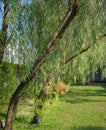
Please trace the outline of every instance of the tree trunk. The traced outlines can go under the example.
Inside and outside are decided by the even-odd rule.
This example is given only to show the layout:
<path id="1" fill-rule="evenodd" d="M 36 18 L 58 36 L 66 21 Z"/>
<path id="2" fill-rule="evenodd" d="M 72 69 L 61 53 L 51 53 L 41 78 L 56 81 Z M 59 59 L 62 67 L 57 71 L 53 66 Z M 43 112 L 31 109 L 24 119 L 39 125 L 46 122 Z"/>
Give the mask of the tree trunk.
<path id="1" fill-rule="evenodd" d="M 7 44 L 7 35 L 8 21 L 8 17 L 9 7 L 8 6 L 9 2 L 8 4 L 9 0 L 5 0 L 4 3 L 4 11 L 3 24 L 1 33 L 0 42 L 0 63 L 2 63 L 4 52 L 4 50 Z"/>
<path id="2" fill-rule="evenodd" d="M 31 71 L 29 75 L 25 78 L 25 80 L 20 83 L 13 95 L 10 101 L 8 108 L 6 120 L 5 126 L 5 130 L 11 130 L 13 129 L 13 125 L 14 117 L 15 117 L 18 103 L 19 102 L 20 94 L 23 90 L 23 89 L 27 88 L 28 83 L 37 75 L 37 72 L 39 69 L 47 59 L 51 52 L 53 51 L 55 43 L 56 40 L 62 37 L 62 36 L 65 31 L 76 15 L 77 14 L 77 10 L 79 2 L 79 0 L 75 0 L 75 1 L 72 7 L 66 14 L 60 25 L 59 29 L 58 29 L 59 31 L 55 33 L 54 34 L 51 40 L 48 44 L 49 45 L 46 50 L 44 54 L 39 58 L 38 59 L 37 61 L 36 59 L 34 66 Z"/>
<path id="3" fill-rule="evenodd" d="M 29 84 L 28 83 L 33 79 L 33 74 L 32 77 L 31 75 L 29 79 L 27 76 L 26 80 L 22 81 L 17 88 L 12 97 L 9 104 L 7 114 L 5 125 L 5 130 L 12 130 L 13 128 L 12 129 L 13 125 L 13 122 L 16 115 L 17 110 L 17 106 L 20 98 L 20 92 L 22 92 L 25 86 Z"/>
<path id="4" fill-rule="evenodd" d="M 5 47 L 0 47 L 0 65 L 2 63 L 4 51 Z"/>
<path id="5" fill-rule="evenodd" d="M 16 94 L 16 96 L 14 96 L 14 99 L 12 98 L 9 105 L 8 110 L 8 114 L 6 118 L 5 129 L 6 130 L 12 130 L 13 125 L 13 121 L 16 115 L 17 108 L 18 100 L 19 102 L 19 98 Z"/>

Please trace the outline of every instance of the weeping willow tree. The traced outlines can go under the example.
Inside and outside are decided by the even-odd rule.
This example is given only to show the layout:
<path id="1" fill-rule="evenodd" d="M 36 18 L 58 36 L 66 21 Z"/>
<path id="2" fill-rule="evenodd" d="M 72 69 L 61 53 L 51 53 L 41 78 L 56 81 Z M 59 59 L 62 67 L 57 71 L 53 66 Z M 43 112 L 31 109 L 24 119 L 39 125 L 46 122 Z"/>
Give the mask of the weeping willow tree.
<path id="1" fill-rule="evenodd" d="M 40 69 L 40 81 L 38 78 L 39 84 L 43 81 L 43 83 L 48 76 L 48 75 L 52 76 L 56 82 L 59 80 L 63 81 L 66 83 L 71 84 L 75 83 L 76 84 L 82 83 L 84 84 L 88 81 L 91 74 L 94 75 L 100 67 L 103 71 L 102 76 L 106 78 L 106 70 L 105 65 L 106 67 L 105 57 L 106 53 L 105 48 L 106 50 L 106 43 L 105 45 L 106 40 L 105 36 L 106 30 L 106 20 L 105 15 L 106 7 L 105 2 L 95 1 L 80 1 L 80 5 L 78 14 L 75 18 L 75 19 L 68 28 L 61 39 L 57 40 L 57 44 L 55 48 L 53 53 L 49 56 L 48 60 L 43 65 Z M 61 11 L 63 8 L 57 4 L 57 8 L 55 8 L 59 11 L 55 13 L 60 14 L 56 17 L 61 21 Z M 35 113 L 35 115 L 38 118 L 39 113 Z M 35 117 L 34 116 L 34 119 L 35 121 Z"/>
<path id="2" fill-rule="evenodd" d="M 89 75 L 90 71 L 95 72 L 99 66 L 100 68 L 104 68 L 105 64 L 105 54 L 106 56 L 105 48 L 106 50 L 105 41 L 106 41 L 104 37 L 106 33 L 106 1 L 104 0 L 101 1 L 97 0 L 92 1 L 90 0 L 60 0 L 56 1 L 48 0 L 35 0 L 23 2 L 24 1 L 13 1 L 3 0 L 2 2 L 4 6 L 4 11 L 3 24 L 0 37 L 1 45 L 0 47 L 2 51 L 1 53 L 1 62 L 5 47 L 9 44 L 12 46 L 18 46 L 18 50 L 19 54 L 22 54 L 23 58 L 23 64 L 27 65 L 27 71 L 25 75 L 21 80 L 14 93 L 13 94 L 9 104 L 8 109 L 6 120 L 5 130 L 12 130 L 14 118 L 15 118 L 18 103 L 21 96 L 21 92 L 27 89 L 29 82 L 38 77 L 42 75 L 41 82 L 42 82 L 50 75 L 56 79 L 60 78 L 68 83 L 72 79 L 76 80 L 77 78 L 85 81 L 85 76 Z M 6 23 L 7 15 L 9 19 Z M 85 53 L 83 55 L 82 53 L 85 49 Z M 6 28 L 4 32 L 3 26 Z M 104 70 L 104 77 L 106 74 Z"/>

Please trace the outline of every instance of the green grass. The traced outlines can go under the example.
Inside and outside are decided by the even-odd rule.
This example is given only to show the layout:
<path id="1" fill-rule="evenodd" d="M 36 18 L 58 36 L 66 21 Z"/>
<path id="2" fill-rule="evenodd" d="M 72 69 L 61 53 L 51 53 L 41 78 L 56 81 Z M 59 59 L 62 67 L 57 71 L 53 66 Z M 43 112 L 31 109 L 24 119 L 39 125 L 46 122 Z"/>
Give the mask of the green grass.
<path id="1" fill-rule="evenodd" d="M 34 106 L 31 105 L 34 103 L 28 101 L 25 103 L 20 103 L 18 111 L 17 117 L 14 124 L 14 130 L 106 130 L 106 87 L 96 86 L 76 86 L 74 87 L 72 86 L 67 94 L 61 95 L 60 94 L 59 102 L 56 103 L 53 107 L 49 108 L 44 117 L 43 122 L 41 125 L 34 125 L 30 124 L 30 121 L 33 116 L 34 112 Z M 1 118 L 5 117 L 4 110 L 2 114 L 2 111 L 0 114 Z"/>

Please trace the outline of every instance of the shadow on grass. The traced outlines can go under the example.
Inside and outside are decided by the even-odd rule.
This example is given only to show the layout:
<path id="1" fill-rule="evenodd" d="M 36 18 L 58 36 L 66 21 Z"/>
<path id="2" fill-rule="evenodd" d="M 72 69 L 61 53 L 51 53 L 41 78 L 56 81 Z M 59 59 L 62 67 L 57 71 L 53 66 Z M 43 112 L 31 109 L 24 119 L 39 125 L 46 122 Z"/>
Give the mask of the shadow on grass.
<path id="1" fill-rule="evenodd" d="M 106 83 L 105 85 L 101 85 L 101 88 L 102 86 L 105 90 L 106 88 Z"/>
<path id="2" fill-rule="evenodd" d="M 0 112 L 0 117 L 5 118 L 6 117 L 6 113 Z"/>
<path id="3" fill-rule="evenodd" d="M 74 92 L 74 90 L 68 92 L 67 95 L 69 96 L 106 96 L 106 89 L 105 88 L 103 89 L 92 90 L 92 86 L 90 90 L 90 88 L 88 89 L 89 88 L 81 90 L 77 90 L 77 87 Z M 70 95 L 70 94 L 71 94 L 72 95 Z"/>
<path id="4" fill-rule="evenodd" d="M 78 87 L 75 88 L 75 87 L 70 91 L 64 95 L 60 95 L 61 99 L 60 97 L 60 100 L 68 102 L 73 104 L 77 103 L 90 102 L 106 102 L 106 98 L 102 98 L 104 99 L 102 101 L 100 97 L 104 96 L 102 97 L 105 97 L 106 95 L 106 87 L 103 88 L 105 89 L 101 89 L 101 86 L 99 90 L 99 87 L 98 89 L 94 89 L 94 86 L 92 90 L 92 87 L 88 86 L 85 88 L 81 89 L 77 89 Z M 89 97 L 93 97 L 91 98 L 89 100 Z M 98 98 L 95 98 L 96 97 Z"/>
<path id="5" fill-rule="evenodd" d="M 106 102 L 106 100 L 100 101 L 102 100 L 92 100 L 84 99 L 78 98 L 80 99 L 76 98 L 71 100 L 66 100 L 66 102 L 73 104 L 86 102 Z"/>
<path id="6" fill-rule="evenodd" d="M 106 130 L 106 128 L 102 127 L 94 126 L 87 126 L 83 127 L 74 128 L 71 130 Z"/>
<path id="7" fill-rule="evenodd" d="M 23 117 L 16 117 L 16 119 L 15 120 L 19 122 L 28 122 L 27 117 L 21 116 Z"/>

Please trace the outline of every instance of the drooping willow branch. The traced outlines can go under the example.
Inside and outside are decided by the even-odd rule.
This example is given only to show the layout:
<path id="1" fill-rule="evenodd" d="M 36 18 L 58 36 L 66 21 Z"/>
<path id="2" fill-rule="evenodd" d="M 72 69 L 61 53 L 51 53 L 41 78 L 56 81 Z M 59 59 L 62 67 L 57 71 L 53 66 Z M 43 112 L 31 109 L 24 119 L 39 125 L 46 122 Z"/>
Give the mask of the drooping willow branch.
<path id="1" fill-rule="evenodd" d="M 79 52 L 76 54 L 75 54 L 71 57 L 67 59 L 64 63 L 64 65 L 68 63 L 78 56 L 84 53 L 89 50 L 92 46 L 92 44 L 89 44 L 88 47 L 87 47 L 83 49 Z M 105 37 L 106 37 L 106 34 L 104 34 L 100 36 L 98 40 L 100 40 Z"/>
<path id="2" fill-rule="evenodd" d="M 91 48 L 91 45 L 87 46 L 89 47 L 83 49 L 79 52 L 66 60 L 64 64 L 67 64 L 68 63 L 75 58 L 81 54 L 86 52 L 87 51 Z"/>

